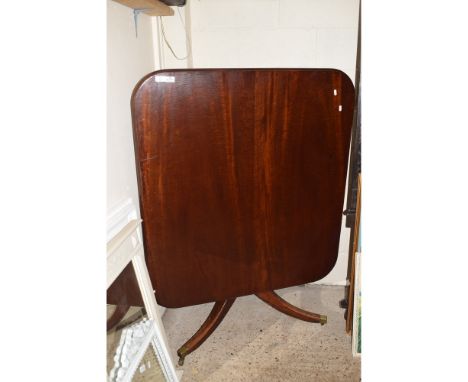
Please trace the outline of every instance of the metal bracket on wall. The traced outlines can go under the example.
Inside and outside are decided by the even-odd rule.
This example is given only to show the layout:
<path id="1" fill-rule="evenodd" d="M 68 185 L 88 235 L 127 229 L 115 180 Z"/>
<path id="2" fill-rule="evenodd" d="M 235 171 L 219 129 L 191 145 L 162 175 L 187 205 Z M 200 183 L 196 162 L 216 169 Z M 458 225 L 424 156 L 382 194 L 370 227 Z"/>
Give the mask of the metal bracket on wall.
<path id="1" fill-rule="evenodd" d="M 133 10 L 134 17 L 134 21 L 135 29 L 136 39 L 138 36 L 138 26 L 137 22 L 139 14 L 145 11 L 150 10 L 150 8 L 138 8 Z"/>

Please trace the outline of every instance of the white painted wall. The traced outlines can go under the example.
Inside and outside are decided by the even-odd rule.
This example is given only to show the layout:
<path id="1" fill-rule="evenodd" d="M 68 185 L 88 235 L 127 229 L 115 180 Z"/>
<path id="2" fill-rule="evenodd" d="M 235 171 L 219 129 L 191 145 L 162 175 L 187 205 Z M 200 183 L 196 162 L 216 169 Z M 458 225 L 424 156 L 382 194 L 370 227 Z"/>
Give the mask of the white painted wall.
<path id="1" fill-rule="evenodd" d="M 168 17 L 162 17 L 154 18 L 154 22 L 153 27 L 159 41 L 158 45 L 160 61 L 160 69 L 169 68 L 173 69 L 178 68 L 188 68 L 192 67 L 191 30 L 190 5 L 183 7 L 171 7 L 174 11 L 174 16 Z M 166 39 L 173 51 L 173 53 L 164 39 L 164 34 Z"/>
<path id="2" fill-rule="evenodd" d="M 193 67 L 333 67 L 343 70 L 350 78 L 354 79 L 357 39 L 358 12 L 359 0 L 190 0 L 193 50 Z"/>
<path id="3" fill-rule="evenodd" d="M 108 214 L 130 198 L 133 200 L 139 218 L 138 192 L 135 167 L 130 104 L 131 94 L 136 83 L 145 75 L 155 69 L 154 52 L 152 35 L 151 18 L 141 13 L 138 20 L 138 38 L 136 38 L 132 9 L 108 0 L 107 5 L 107 126 L 107 210 Z"/>

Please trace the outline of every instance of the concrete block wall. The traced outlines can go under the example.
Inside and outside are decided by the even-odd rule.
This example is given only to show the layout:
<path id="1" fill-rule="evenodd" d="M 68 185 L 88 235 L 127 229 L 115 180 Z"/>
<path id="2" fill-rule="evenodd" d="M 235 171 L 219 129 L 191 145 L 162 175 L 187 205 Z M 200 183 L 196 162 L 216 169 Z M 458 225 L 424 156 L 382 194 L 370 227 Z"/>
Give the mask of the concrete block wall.
<path id="1" fill-rule="evenodd" d="M 354 81 L 354 74 L 356 55 L 359 0 L 190 0 L 189 4 L 191 16 L 191 32 L 194 67 L 334 67 L 342 70 Z"/>
<path id="2" fill-rule="evenodd" d="M 174 15 L 172 16 L 153 18 L 153 39 L 159 43 L 155 50 L 158 49 L 158 65 L 157 69 L 163 69 L 167 68 L 174 69 L 192 67 L 191 35 L 190 14 L 190 5 L 183 7 L 172 7 L 174 10 Z M 172 50 L 173 54 L 164 39 L 164 35 Z"/>

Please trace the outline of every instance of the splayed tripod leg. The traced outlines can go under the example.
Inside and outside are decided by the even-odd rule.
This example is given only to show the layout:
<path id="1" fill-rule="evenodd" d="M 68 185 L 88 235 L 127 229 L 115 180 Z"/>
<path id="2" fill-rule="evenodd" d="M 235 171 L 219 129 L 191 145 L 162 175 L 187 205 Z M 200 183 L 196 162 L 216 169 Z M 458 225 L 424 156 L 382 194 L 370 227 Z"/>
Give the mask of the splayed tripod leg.
<path id="1" fill-rule="evenodd" d="M 205 321 L 195 334 L 183 345 L 178 349 L 177 353 L 179 357 L 178 365 L 182 366 L 183 365 L 185 357 L 199 347 L 213 332 L 222 321 L 234 302 L 236 298 L 215 303 L 209 315 Z"/>
<path id="2" fill-rule="evenodd" d="M 323 326 L 327 321 L 327 316 L 314 313 L 301 309 L 289 303 L 283 299 L 273 291 L 264 292 L 256 293 L 256 296 L 266 303 L 274 308 L 279 311 L 283 313 L 301 320 L 309 322 L 319 323 Z"/>

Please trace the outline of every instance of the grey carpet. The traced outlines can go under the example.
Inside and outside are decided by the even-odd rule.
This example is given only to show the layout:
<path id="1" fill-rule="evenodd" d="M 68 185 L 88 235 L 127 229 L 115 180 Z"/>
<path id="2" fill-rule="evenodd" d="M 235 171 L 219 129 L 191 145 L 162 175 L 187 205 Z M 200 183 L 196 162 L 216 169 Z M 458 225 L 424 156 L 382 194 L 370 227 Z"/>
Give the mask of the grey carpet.
<path id="1" fill-rule="evenodd" d="M 360 380 L 360 359 L 352 357 L 351 348 L 351 337 L 345 333 L 344 311 L 338 305 L 344 294 L 344 287 L 308 285 L 283 289 L 276 292 L 289 302 L 303 309 L 328 316 L 328 323 L 323 326 L 298 320 L 278 312 L 254 296 L 238 298 L 219 327 L 203 345 L 185 359 L 182 382 L 263 381 L 281 381 L 356 382 Z M 205 304 L 196 306 L 177 309 L 168 309 L 162 318 L 173 357 L 177 361 L 176 350 L 198 329 L 209 313 L 213 304 Z"/>

